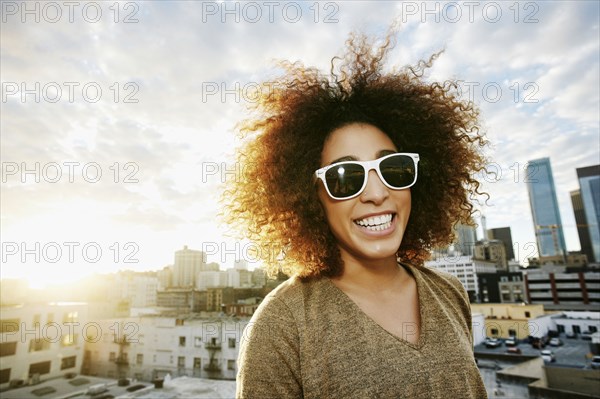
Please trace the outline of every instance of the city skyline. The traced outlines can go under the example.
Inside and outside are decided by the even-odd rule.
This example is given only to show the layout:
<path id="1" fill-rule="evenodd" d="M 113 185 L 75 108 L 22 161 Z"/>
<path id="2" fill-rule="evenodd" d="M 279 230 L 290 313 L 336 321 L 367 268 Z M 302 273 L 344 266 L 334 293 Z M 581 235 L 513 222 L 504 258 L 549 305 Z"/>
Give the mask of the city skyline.
<path id="1" fill-rule="evenodd" d="M 328 71 L 331 57 L 341 54 L 350 30 L 360 30 L 372 35 L 383 35 L 395 16 L 401 21 L 396 47 L 389 55 L 387 66 L 413 64 L 443 49 L 427 76 L 429 80 L 459 79 L 464 98 L 473 100 L 481 109 L 482 128 L 491 144 L 486 150 L 493 175 L 481 176 L 482 190 L 491 193 L 488 205 L 477 205 L 487 219 L 487 228 L 510 227 L 518 261 L 534 255 L 527 244 L 536 243 L 527 194 L 527 162 L 547 156 L 552 163 L 557 196 L 568 251 L 580 249 L 570 192 L 579 188 L 576 169 L 598 164 L 599 115 L 598 4 L 594 2 L 496 3 L 500 13 L 474 1 L 473 7 L 451 2 L 432 3 L 424 10 L 421 2 L 381 2 L 374 13 L 370 2 L 287 3 L 270 9 L 258 1 L 258 11 L 240 3 L 230 3 L 229 12 L 222 3 L 168 2 L 140 2 L 101 4 L 102 16 L 84 15 L 77 8 L 70 22 L 68 9 L 62 10 L 62 19 L 53 22 L 54 15 L 39 5 L 39 16 L 5 8 L 1 25 L 2 75 L 1 129 L 2 187 L 1 199 L 2 278 L 26 278 L 34 284 L 73 281 L 89 275 L 120 270 L 159 270 L 173 262 L 173 253 L 185 245 L 207 253 L 208 260 L 230 268 L 236 257 L 252 257 L 252 243 L 227 237 L 227 227 L 216 223 L 223 176 L 244 172 L 234 163 L 235 125 L 246 115 L 245 105 L 252 102 L 252 91 L 269 89 L 259 85 L 281 72 L 271 60 L 290 59 Z M 23 263 L 21 243 L 30 251 Z"/>

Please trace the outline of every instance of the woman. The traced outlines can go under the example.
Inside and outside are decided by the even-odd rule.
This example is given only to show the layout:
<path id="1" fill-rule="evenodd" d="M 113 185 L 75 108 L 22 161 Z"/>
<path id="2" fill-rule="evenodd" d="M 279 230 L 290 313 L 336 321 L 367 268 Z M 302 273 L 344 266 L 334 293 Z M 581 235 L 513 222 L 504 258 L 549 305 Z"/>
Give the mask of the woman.
<path id="1" fill-rule="evenodd" d="M 266 296 L 243 335 L 238 365 L 237 398 L 432 398 L 486 398 L 486 392 L 473 357 L 470 310 L 467 294 L 457 278 L 422 266 L 432 248 L 450 243 L 453 223 L 469 222 L 473 208 L 467 197 L 478 192 L 478 183 L 471 176 L 485 167 L 479 150 L 486 143 L 477 126 L 477 112 L 471 103 L 460 102 L 453 82 L 424 84 L 422 76 L 433 60 L 389 74 L 383 73 L 383 61 L 391 45 L 389 39 L 377 48 L 363 36 L 353 35 L 348 42 L 348 50 L 337 70 L 333 59 L 331 77 L 297 64 L 286 64 L 287 73 L 276 82 L 258 105 L 258 118 L 246 122 L 241 129 L 248 134 L 239 156 L 244 172 L 240 179 L 230 182 L 226 195 L 229 222 L 238 225 L 252 241 L 263 246 L 260 255 L 271 274 L 283 271 L 293 276 Z"/>

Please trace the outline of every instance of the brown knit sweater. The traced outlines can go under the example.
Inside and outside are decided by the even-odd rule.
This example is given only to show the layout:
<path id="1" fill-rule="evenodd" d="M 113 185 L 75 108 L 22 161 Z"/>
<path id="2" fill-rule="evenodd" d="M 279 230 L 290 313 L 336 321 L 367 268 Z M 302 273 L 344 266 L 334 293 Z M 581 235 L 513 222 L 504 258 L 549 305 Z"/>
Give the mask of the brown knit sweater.
<path id="1" fill-rule="evenodd" d="M 403 265 L 416 278 L 421 318 L 420 342 L 414 345 L 393 335 L 372 320 L 342 291 L 326 278 L 306 282 L 294 277 L 282 284 L 267 296 L 254 315 L 242 338 L 237 379 L 237 398 L 244 398 L 486 398 L 487 394 L 473 356 L 471 328 L 471 314 L 467 295 L 462 285 L 454 276 L 428 268 Z"/>

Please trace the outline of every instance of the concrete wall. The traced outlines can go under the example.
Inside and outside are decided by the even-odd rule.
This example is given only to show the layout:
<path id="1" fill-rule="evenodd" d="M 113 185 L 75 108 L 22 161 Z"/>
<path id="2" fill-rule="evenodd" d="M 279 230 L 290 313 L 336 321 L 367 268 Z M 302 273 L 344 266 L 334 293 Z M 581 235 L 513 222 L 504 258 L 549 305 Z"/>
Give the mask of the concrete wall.
<path id="1" fill-rule="evenodd" d="M 548 387 L 554 389 L 570 391 L 592 395 L 598 395 L 600 388 L 600 370 L 599 370 L 559 367 L 544 367 Z"/>

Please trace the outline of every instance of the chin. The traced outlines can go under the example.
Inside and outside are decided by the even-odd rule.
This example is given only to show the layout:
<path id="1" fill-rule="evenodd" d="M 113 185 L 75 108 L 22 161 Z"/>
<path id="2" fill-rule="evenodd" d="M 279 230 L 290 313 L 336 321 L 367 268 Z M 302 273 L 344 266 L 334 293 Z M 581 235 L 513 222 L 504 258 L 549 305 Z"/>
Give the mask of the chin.
<path id="1" fill-rule="evenodd" d="M 372 247 L 368 247 L 358 248 L 357 255 L 366 260 L 382 260 L 390 258 L 396 258 L 397 252 L 401 242 L 397 242 L 398 245 L 381 245 L 376 248 Z"/>

